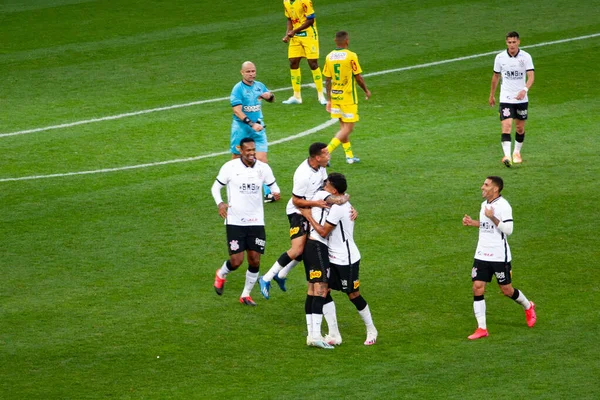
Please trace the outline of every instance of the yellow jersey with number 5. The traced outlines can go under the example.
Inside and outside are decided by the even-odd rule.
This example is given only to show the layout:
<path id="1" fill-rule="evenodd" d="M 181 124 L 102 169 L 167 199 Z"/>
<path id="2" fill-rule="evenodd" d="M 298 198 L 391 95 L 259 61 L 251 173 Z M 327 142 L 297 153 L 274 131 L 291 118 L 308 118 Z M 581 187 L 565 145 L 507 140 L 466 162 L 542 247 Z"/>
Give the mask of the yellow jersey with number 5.
<path id="1" fill-rule="evenodd" d="M 357 54 L 347 49 L 335 49 L 327 55 L 322 74 L 325 78 L 331 78 L 331 92 L 330 94 L 331 102 L 335 104 L 357 104 L 358 100 L 356 80 L 354 76 L 362 73 Z"/>

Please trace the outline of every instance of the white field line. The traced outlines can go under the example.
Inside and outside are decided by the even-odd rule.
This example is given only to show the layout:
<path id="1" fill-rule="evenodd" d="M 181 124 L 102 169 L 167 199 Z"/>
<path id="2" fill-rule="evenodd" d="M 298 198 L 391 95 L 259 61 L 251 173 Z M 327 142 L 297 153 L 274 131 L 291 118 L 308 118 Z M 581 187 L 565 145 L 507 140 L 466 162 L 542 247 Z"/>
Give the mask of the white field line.
<path id="1" fill-rule="evenodd" d="M 30 176 L 15 178 L 6 178 L 0 179 L 0 182 L 31 180 L 62 177 L 103 173 L 137 169 L 177 163 L 187 162 L 224 155 L 230 154 L 229 150 L 192 157 L 156 162 L 120 167 L 74 172 Z M 337 119 L 331 119 L 326 122 L 310 129 L 294 135 L 270 142 L 269 145 L 272 145 L 289 141 L 315 133 L 337 123 Z"/>
<path id="2" fill-rule="evenodd" d="M 111 120 L 140 115 L 215 102 L 228 100 L 229 96 L 192 102 L 156 108 L 74 122 L 1 134 L 0 138 L 5 137 L 65 128 L 91 123 Z M 162 165 L 192 161 L 229 154 L 228 150 L 194 157 L 128 166 L 95 170 L 44 175 L 29 176 L 16 178 L 1 178 L 0 182 L 28 180 L 60 177 L 111 172 L 143 168 Z M 450 59 L 387 70 L 364 74 L 365 77 L 374 76 L 423 68 L 472 59 L 496 54 L 502 50 L 494 51 Z M 337 121 L 333 119 L 296 135 L 294 135 L 268 143 L 272 145 L 292 140 L 301 137 L 306 136 L 324 129 L 332 125 Z M 540 47 L 588 39 L 600 36 L 600 32 L 588 35 L 540 43 L 521 47 L 522 49 Z M 284 91 L 292 88 L 273 89 L 272 92 Z M 311 86 L 315 87 L 313 83 L 301 85 L 305 87 Z"/>
<path id="3" fill-rule="evenodd" d="M 71 127 L 85 124 L 113 120 L 163 111 L 228 100 L 229 97 L 218 98 L 196 101 L 187 103 L 161 107 L 109 116 L 102 117 L 62 124 L 30 129 L 0 134 L 0 138 L 5 137 L 33 133 Z M 364 74 L 364 77 L 374 76 L 429 67 L 492 55 L 503 50 L 497 50 L 489 52 L 439 61 L 404 67 Z M 529 48 L 541 47 L 575 41 L 588 39 L 600 36 L 600 32 L 588 35 L 540 43 L 520 47 L 524 49 Z M 276 92 L 290 90 L 291 87 L 273 89 L 272 92 Z M 301 85 L 304 87 L 314 87 L 314 83 Z"/>

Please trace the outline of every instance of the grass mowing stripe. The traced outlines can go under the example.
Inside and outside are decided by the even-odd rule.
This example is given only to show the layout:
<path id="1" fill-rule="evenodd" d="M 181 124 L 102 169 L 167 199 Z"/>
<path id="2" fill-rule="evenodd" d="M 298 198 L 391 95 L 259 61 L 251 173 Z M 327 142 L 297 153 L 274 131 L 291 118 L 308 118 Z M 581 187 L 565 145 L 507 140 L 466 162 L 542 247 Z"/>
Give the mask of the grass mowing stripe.
<path id="1" fill-rule="evenodd" d="M 79 175 L 84 175 L 114 172 L 136 169 L 152 167 L 177 163 L 196 161 L 202 159 L 220 156 L 223 155 L 230 154 L 229 150 L 221 152 L 213 153 L 198 156 L 171 160 L 128 166 L 85 171 L 40 175 L 12 178 L 4 178 L 0 179 L 0 182 L 17 181 L 42 179 L 55 178 Z M 338 121 L 334 119 L 331 119 L 326 122 L 300 133 L 270 142 L 269 145 L 273 145 L 286 142 L 312 134 L 327 128 Z"/>
<path id="2" fill-rule="evenodd" d="M 44 127 L 30 129 L 0 134 L 0 138 L 25 134 L 34 133 L 76 126 L 80 125 L 117 119 L 163 111 L 228 100 L 229 97 L 218 98 L 203 100 L 180 104 L 149 109 L 109 116 Z M 497 50 L 488 52 L 422 64 L 364 74 L 365 77 L 368 77 L 423 68 L 472 59 L 496 54 L 503 50 Z M 600 36 L 600 33 L 593 34 L 547 42 L 524 46 L 521 46 L 522 49 L 547 46 L 557 44 L 588 39 Z M 291 87 L 273 89 L 272 92 L 276 92 L 290 90 Z M 302 84 L 303 87 L 314 87 L 314 83 Z"/>

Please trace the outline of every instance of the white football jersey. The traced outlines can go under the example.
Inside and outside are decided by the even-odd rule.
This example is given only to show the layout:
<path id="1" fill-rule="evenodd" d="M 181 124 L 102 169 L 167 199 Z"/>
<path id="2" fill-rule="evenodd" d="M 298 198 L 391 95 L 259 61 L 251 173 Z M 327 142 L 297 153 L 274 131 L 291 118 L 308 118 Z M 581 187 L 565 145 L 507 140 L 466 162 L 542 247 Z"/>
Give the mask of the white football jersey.
<path id="1" fill-rule="evenodd" d="M 329 208 L 312 207 L 311 212 L 313 219 L 321 225 L 324 226 L 327 217 L 329 213 Z M 312 226 L 310 228 L 310 238 L 318 241 L 324 244 L 328 245 L 328 239 L 321 236 L 316 232 Z M 311 200 L 324 200 L 332 194 L 324 190 L 319 190 Z"/>
<path id="2" fill-rule="evenodd" d="M 216 179 L 220 184 L 226 186 L 228 203 L 227 216 L 225 220 L 225 224 L 230 225 L 249 226 L 260 225 L 264 226 L 264 216 L 262 188 L 263 183 L 271 185 L 275 182 L 275 178 L 269 165 L 258 160 L 255 163 L 252 167 L 248 167 L 242 161 L 240 157 L 227 162 L 221 168 Z"/>
<path id="3" fill-rule="evenodd" d="M 330 234 L 328 239 L 329 255 L 329 261 L 334 264 L 341 265 L 350 265 L 355 263 L 360 260 L 361 256 L 353 238 L 354 222 L 350 218 L 352 206 L 349 201 L 341 205 L 332 205 L 326 218 L 326 221 L 335 227 Z"/>
<path id="4" fill-rule="evenodd" d="M 496 56 L 494 64 L 494 72 L 501 75 L 501 85 L 499 102 L 506 103 L 523 103 L 528 102 L 527 92 L 523 99 L 519 100 L 515 98 L 519 92 L 526 86 L 526 72 L 534 69 L 532 58 L 529 53 L 521 50 L 513 57 L 505 50 Z"/>
<path id="5" fill-rule="evenodd" d="M 480 217 L 479 238 L 477 248 L 475 254 L 475 259 L 486 261 L 491 261 L 510 262 L 512 258 L 509 245 L 507 239 L 507 235 L 501 232 L 493 222 L 485 214 L 486 207 L 492 207 L 494 211 L 494 216 L 501 222 L 506 222 L 513 221 L 512 209 L 509 203 L 501 195 L 490 203 L 483 201 L 480 212 Z"/>
<path id="6" fill-rule="evenodd" d="M 308 200 L 312 200 L 315 195 L 323 186 L 324 182 L 327 178 L 327 173 L 325 168 L 321 167 L 315 169 L 311 167 L 307 159 L 302 162 L 297 168 L 294 174 L 292 196 Z M 299 213 L 293 202 L 291 197 L 286 208 L 286 212 L 288 215 L 296 213 Z"/>

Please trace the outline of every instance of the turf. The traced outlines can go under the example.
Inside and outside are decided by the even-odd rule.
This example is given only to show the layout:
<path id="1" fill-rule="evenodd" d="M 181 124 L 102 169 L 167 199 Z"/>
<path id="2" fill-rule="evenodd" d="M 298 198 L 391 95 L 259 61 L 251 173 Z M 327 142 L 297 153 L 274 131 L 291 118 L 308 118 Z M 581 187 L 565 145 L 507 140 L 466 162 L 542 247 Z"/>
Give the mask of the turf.
<path id="1" fill-rule="evenodd" d="M 0 399 L 158 398 L 412 398 L 477 399 L 481 398 L 592 399 L 600 397 L 598 352 L 599 254 L 598 216 L 600 165 L 598 155 L 600 37 L 554 42 L 600 33 L 599 0 L 573 1 L 567 5 L 537 0 L 512 4 L 483 1 L 315 1 L 321 40 L 321 64 L 337 29 L 348 30 L 374 97 L 359 104 L 360 117 L 351 141 L 361 164 L 345 165 L 340 149 L 333 154 L 331 171 L 346 173 L 353 205 L 360 211 L 355 234 L 362 254 L 361 290 L 371 307 L 380 336 L 376 346 L 364 347 L 364 327 L 352 304 L 338 293 L 335 297 L 344 344 L 329 353 L 306 347 L 303 309 L 305 285 L 301 266 L 291 272 L 287 294 L 274 288 L 268 302 L 254 289 L 255 309 L 238 304 L 245 272 L 231 273 L 221 298 L 211 288 L 215 270 L 226 258 L 224 228 L 209 190 L 227 155 L 210 155 L 227 151 L 231 113 L 227 99 L 244 60 L 256 62 L 259 80 L 276 91 L 277 102 L 263 106 L 270 141 L 284 139 L 329 121 L 311 88 L 303 88 L 304 105 L 287 107 L 279 102 L 291 94 L 283 35 L 286 25 L 280 2 L 241 2 L 147 1 L 17 0 L 0 4 L 0 244 Z M 511 239 L 514 285 L 538 304 L 538 324 L 528 330 L 522 310 L 491 284 L 487 292 L 489 338 L 473 342 L 465 339 L 474 329 L 470 273 L 478 232 L 460 225 L 463 214 L 477 215 L 481 198 L 479 187 L 489 174 L 502 175 L 516 221 Z M 522 165 L 507 170 L 502 164 L 497 111 L 487 105 L 494 54 L 416 68 L 412 67 L 502 50 L 506 31 L 519 30 L 523 46 L 550 43 L 530 48 L 536 69 Z M 268 241 L 261 268 L 264 273 L 288 246 L 285 204 L 290 195 L 293 173 L 313 141 L 328 141 L 337 129 L 333 126 L 270 147 L 269 159 L 283 193 L 283 201 L 265 206 Z M 201 104 L 56 128 L 47 127 L 194 102 Z M 302 63 L 304 84 L 312 81 L 307 65 Z"/>

